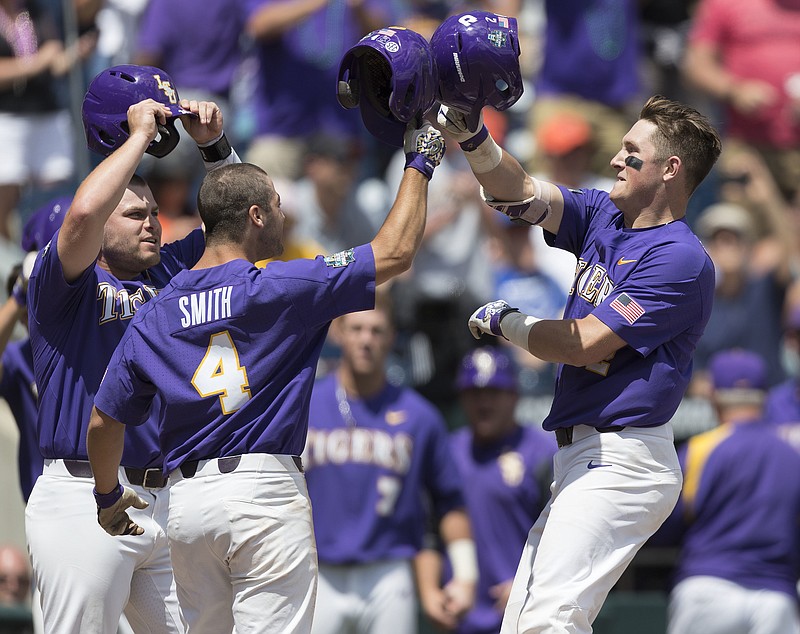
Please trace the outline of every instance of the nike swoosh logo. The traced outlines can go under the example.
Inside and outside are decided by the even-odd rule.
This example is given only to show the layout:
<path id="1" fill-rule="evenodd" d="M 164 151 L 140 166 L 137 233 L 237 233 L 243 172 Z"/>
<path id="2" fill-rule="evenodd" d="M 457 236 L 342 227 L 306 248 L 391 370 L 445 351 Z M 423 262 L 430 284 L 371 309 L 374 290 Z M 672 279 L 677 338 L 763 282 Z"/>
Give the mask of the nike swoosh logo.
<path id="1" fill-rule="evenodd" d="M 596 463 L 592 460 L 591 459 L 587 466 L 588 469 L 593 469 L 612 466 L 614 465 L 608 464 Z"/>
<path id="2" fill-rule="evenodd" d="M 618 266 L 632 263 L 638 261 L 635 259 L 628 259 L 620 258 L 617 262 Z"/>

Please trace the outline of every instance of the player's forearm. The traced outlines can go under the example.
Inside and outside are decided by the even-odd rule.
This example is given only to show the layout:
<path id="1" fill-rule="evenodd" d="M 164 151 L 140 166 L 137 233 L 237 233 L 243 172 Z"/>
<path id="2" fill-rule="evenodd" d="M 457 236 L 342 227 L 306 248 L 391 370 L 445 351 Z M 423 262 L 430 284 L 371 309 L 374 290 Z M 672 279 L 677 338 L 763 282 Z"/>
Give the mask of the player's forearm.
<path id="1" fill-rule="evenodd" d="M 518 312 L 506 315 L 501 321 L 502 333 L 513 343 L 525 349 L 538 358 L 548 362 L 565 364 L 580 367 L 600 362 L 608 358 L 627 343 L 592 314 L 582 319 L 540 320 Z"/>
<path id="2" fill-rule="evenodd" d="M 113 490 L 118 484 L 118 472 L 124 447 L 124 436 L 125 426 L 112 418 L 93 408 L 87 432 L 87 450 L 94 477 L 96 491 L 100 493 L 107 493 Z"/>
<path id="3" fill-rule="evenodd" d="M 426 220 L 427 208 L 428 178 L 413 168 L 406 168 L 394 205 L 380 229 L 371 243 L 376 263 L 376 283 L 380 284 L 409 269 L 422 240 Z"/>

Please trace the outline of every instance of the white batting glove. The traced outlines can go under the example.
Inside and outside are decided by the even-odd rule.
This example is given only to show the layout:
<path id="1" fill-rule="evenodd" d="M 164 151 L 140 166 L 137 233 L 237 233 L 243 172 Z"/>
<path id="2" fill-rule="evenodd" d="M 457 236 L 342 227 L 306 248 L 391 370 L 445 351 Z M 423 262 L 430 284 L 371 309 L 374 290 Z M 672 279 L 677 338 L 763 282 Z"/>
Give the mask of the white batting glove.
<path id="1" fill-rule="evenodd" d="M 142 499 L 130 488 L 118 484 L 116 489 L 107 494 L 99 494 L 95 489 L 94 494 L 97 505 L 98 522 L 104 530 L 112 536 L 127 535 L 140 535 L 144 533 L 144 529 L 132 521 L 126 511 L 127 508 L 145 509 L 149 504 Z"/>
<path id="2" fill-rule="evenodd" d="M 460 144 L 466 143 L 481 133 L 484 128 L 483 114 L 481 113 L 475 130 L 470 130 L 466 121 L 466 114 L 461 111 L 445 105 L 441 105 L 437 117 L 437 121 L 441 128 Z"/>
<path id="3" fill-rule="evenodd" d="M 503 300 L 497 300 L 486 304 L 475 311 L 468 321 L 468 327 L 474 338 L 480 339 L 483 334 L 487 334 L 504 337 L 500 324 L 502 318 L 509 313 L 514 312 L 519 312 L 519 309 L 512 307 Z"/>
<path id="4" fill-rule="evenodd" d="M 428 179 L 432 177 L 434 170 L 441 162 L 446 150 L 444 138 L 440 132 L 427 122 L 423 122 L 419 127 L 409 123 L 404 136 L 404 151 L 406 155 L 405 168 L 413 168 L 424 174 Z"/>

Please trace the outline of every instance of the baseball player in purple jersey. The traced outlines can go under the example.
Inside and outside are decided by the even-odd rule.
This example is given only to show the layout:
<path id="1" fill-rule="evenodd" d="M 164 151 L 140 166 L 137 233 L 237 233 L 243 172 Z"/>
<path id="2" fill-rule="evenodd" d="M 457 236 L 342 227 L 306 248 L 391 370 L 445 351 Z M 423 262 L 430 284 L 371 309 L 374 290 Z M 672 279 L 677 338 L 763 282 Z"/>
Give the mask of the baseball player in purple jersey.
<path id="1" fill-rule="evenodd" d="M 89 147 L 107 156 L 81 184 L 60 229 L 37 257 L 28 290 L 29 323 L 39 401 L 38 430 L 39 448 L 45 460 L 44 471 L 35 484 L 26 509 L 26 532 L 37 586 L 41 593 L 45 632 L 115 632 L 123 609 L 134 632 L 182 632 L 165 531 L 167 498 L 155 418 L 130 432 L 117 476 L 151 504 L 147 510 L 137 511 L 136 520 L 148 529 L 146 539 L 112 539 L 96 523 L 96 510 L 90 500 L 93 482 L 86 446 L 86 432 L 94 396 L 110 357 L 132 318 L 174 274 L 196 263 L 202 253 L 203 237 L 199 230 L 182 241 L 161 248 L 157 206 L 146 183 L 133 174 L 145 152 L 164 153 L 174 141 L 174 116 L 184 116 L 184 127 L 197 143 L 204 143 L 208 167 L 238 160 L 233 152 L 217 152 L 223 140 L 221 111 L 211 102 L 180 102 L 166 75 L 154 68 L 126 66 L 106 69 L 91 82 L 84 104 L 83 114 Z"/>
<path id="2" fill-rule="evenodd" d="M 21 245 L 28 253 L 22 265 L 14 268 L 8 282 L 9 299 L 0 309 L 0 350 L 2 354 L 0 361 L 0 396 L 6 400 L 19 428 L 18 469 L 23 498 L 27 503 L 35 481 L 43 470 L 43 459 L 39 450 L 36 432 L 37 410 L 37 390 L 33 372 L 33 356 L 30 338 L 9 342 L 16 324 L 21 322 L 27 329 L 27 286 L 36 253 L 49 242 L 53 234 L 61 225 L 73 197 L 61 197 L 51 200 L 33 213 L 23 227 Z"/>
<path id="3" fill-rule="evenodd" d="M 442 106 L 438 123 L 460 143 L 489 205 L 519 221 L 541 226 L 550 245 L 572 252 L 577 258 L 576 275 L 562 320 L 545 320 L 521 313 L 500 299 L 477 309 L 467 323 L 474 336 L 502 336 L 540 359 L 559 364 L 552 408 L 542 427 L 555 433 L 560 448 L 554 459 L 554 479 L 551 498 L 529 533 L 503 621 L 502 632 L 589 632 L 607 594 L 641 546 L 671 512 L 681 489 L 681 475 L 669 422 L 680 402 L 691 375 L 693 351 L 709 317 L 714 289 L 713 264 L 684 218 L 689 196 L 712 168 L 721 151 L 720 139 L 708 120 L 694 109 L 658 96 L 648 100 L 611 163 L 618 176 L 610 194 L 599 190 L 570 190 L 529 176 L 512 156 L 500 149 L 481 122 L 480 109 L 486 101 L 474 100 L 473 108 Z M 472 58 L 495 57 L 493 42 L 506 40 L 493 23 L 469 14 L 444 27 L 460 34 L 461 48 L 456 57 L 434 33 L 432 47 L 440 72 L 441 103 L 460 103 L 456 97 L 482 79 L 472 75 Z M 463 83 L 452 81 L 446 69 L 457 59 L 469 76 Z"/>
<path id="4" fill-rule="evenodd" d="M 198 195 L 198 208 L 206 230 L 206 249 L 196 267 L 178 274 L 153 303 L 145 305 L 133 318 L 112 359 L 97 394 L 87 442 L 95 479 L 99 521 L 105 530 L 125 540 L 148 540 L 149 525 L 140 525 L 135 511 L 148 503 L 117 478 L 119 459 L 127 445 L 125 430 L 142 424 L 155 409 L 159 416 L 159 440 L 170 482 L 168 537 L 182 614 L 192 632 L 217 634 L 232 631 L 310 632 L 317 588 L 317 561 L 310 505 L 299 456 L 305 446 L 310 397 L 318 359 L 331 321 L 344 313 L 372 308 L 376 287 L 408 268 L 421 240 L 426 214 L 427 183 L 445 150 L 441 135 L 428 124 L 417 130 L 410 124 L 406 135 L 407 167 L 393 207 L 373 242 L 313 260 L 276 261 L 259 270 L 252 263 L 281 254 L 284 216 L 270 176 L 251 164 L 226 166 L 207 175 Z"/>
<path id="5" fill-rule="evenodd" d="M 460 557 L 462 550 L 467 553 L 466 565 L 458 568 L 456 581 L 435 595 L 444 594 L 450 610 L 460 613 L 471 606 L 478 569 L 458 474 L 450 452 L 446 424 L 436 408 L 410 388 L 392 385 L 387 381 L 386 364 L 394 339 L 390 304 L 379 295 L 375 310 L 349 314 L 336 321 L 332 332 L 342 351 L 339 367 L 314 385 L 309 413 L 309 433 L 303 458 L 313 513 L 320 569 L 317 614 L 325 616 L 314 621 L 313 634 L 416 633 L 418 621 L 412 559 L 421 548 L 429 513 L 434 516 L 446 545 Z"/>
<path id="6" fill-rule="evenodd" d="M 537 427 L 517 424 L 515 413 L 518 401 L 518 372 L 509 353 L 497 346 L 482 346 L 466 354 L 462 360 L 456 382 L 462 408 L 468 425 L 451 435 L 451 446 L 463 487 L 478 556 L 479 577 L 475 607 L 460 619 L 441 620 L 437 614 L 428 612 L 429 617 L 444 628 L 463 634 L 494 634 L 498 632 L 521 552 L 530 527 L 544 506 L 552 479 L 552 458 L 557 448 L 554 438 Z M 443 566 L 436 551 L 426 551 L 417 557 L 416 565 L 421 588 L 438 581 Z"/>
<path id="7" fill-rule="evenodd" d="M 757 354 L 742 350 L 726 350 L 713 355 L 709 365 L 713 386 L 712 399 L 720 426 L 692 438 L 678 449 L 685 484 L 676 508 L 652 540 L 654 544 L 681 544 L 681 551 L 675 570 L 675 585 L 670 595 L 669 634 L 796 634 L 800 632 L 797 598 L 797 582 L 800 570 L 800 455 L 779 437 L 777 427 L 762 416 L 768 376 L 765 361 Z"/>

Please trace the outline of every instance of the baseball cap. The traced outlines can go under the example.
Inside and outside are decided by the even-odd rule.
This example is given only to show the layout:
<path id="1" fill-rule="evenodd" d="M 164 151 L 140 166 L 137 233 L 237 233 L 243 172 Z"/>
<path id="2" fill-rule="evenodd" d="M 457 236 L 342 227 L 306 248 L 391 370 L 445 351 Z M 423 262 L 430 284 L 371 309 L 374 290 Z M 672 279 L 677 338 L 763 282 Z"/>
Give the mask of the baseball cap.
<path id="1" fill-rule="evenodd" d="M 561 112 L 547 119 L 539 128 L 536 134 L 537 145 L 543 153 L 556 156 L 562 156 L 589 143 L 593 135 L 591 125 L 582 115 L 572 112 Z"/>
<path id="2" fill-rule="evenodd" d="M 73 200 L 73 196 L 60 196 L 49 201 L 36 210 L 29 218 L 22 229 L 21 244 L 24 251 L 39 251 L 49 242 L 54 234 L 60 227 Z"/>
<path id="3" fill-rule="evenodd" d="M 722 350 L 712 356 L 708 366 L 715 393 L 715 398 L 723 404 L 737 404 L 758 403 L 762 401 L 767 387 L 767 369 L 766 362 L 759 354 L 741 349 Z"/>
<path id="4" fill-rule="evenodd" d="M 746 238 L 752 238 L 755 234 L 755 224 L 749 211 L 740 205 L 734 203 L 723 202 L 710 205 L 699 216 L 696 223 L 697 234 L 704 238 L 711 238 L 718 230 L 728 230 Z"/>
<path id="5" fill-rule="evenodd" d="M 464 356 L 461 363 L 456 383 L 457 389 L 462 390 L 477 388 L 492 388 L 515 391 L 517 390 L 517 383 L 516 368 L 510 356 L 500 348 L 487 346 L 476 349 Z"/>

